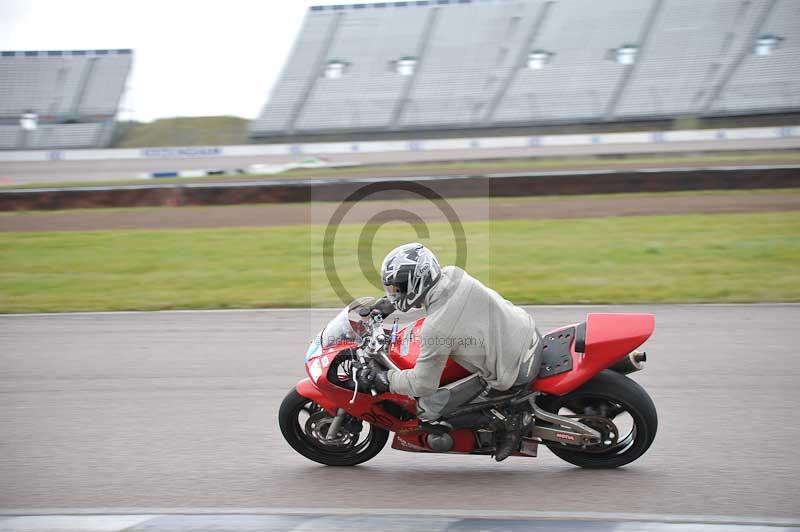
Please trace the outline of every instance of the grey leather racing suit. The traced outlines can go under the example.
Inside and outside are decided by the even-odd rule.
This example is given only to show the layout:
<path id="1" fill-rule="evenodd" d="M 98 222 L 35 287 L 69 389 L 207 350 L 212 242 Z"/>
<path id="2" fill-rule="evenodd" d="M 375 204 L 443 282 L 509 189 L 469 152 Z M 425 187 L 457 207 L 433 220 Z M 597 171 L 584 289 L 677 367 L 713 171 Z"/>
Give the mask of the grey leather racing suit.
<path id="1" fill-rule="evenodd" d="M 525 310 L 514 305 L 458 267 L 449 266 L 442 269 L 440 278 L 427 294 L 424 304 L 427 315 L 421 331 L 421 349 L 414 368 L 406 370 L 389 370 L 388 375 L 390 391 L 419 398 L 418 403 L 422 410 L 419 417 L 432 420 L 446 414 L 464 402 L 471 400 L 485 387 L 502 391 L 524 382 L 530 382 L 538 372 L 542 346 L 533 318 Z M 440 376 L 449 357 L 475 375 L 443 388 L 439 388 Z"/>

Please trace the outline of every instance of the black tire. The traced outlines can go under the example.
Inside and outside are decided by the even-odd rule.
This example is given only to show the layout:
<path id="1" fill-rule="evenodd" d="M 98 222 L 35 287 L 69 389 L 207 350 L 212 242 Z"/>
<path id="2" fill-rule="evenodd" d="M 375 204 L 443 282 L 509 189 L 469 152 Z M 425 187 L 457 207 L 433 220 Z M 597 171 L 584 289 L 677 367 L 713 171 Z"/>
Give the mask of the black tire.
<path id="1" fill-rule="evenodd" d="M 623 408 L 632 420 L 632 439 L 626 446 L 610 447 L 607 451 L 582 451 L 557 442 L 545 442 L 549 449 L 556 455 L 567 462 L 584 468 L 597 469 L 608 469 L 620 467 L 632 462 L 645 453 L 654 440 L 657 431 L 658 421 L 655 405 L 645 390 L 636 382 L 622 374 L 609 370 L 605 370 L 578 389 L 564 396 L 541 396 L 536 403 L 549 412 L 556 413 L 567 404 L 591 404 L 591 401 L 610 401 Z"/>
<path id="2" fill-rule="evenodd" d="M 364 440 L 358 442 L 349 448 L 328 448 L 318 440 L 307 434 L 305 428 L 301 427 L 299 419 L 302 411 L 308 411 L 309 405 L 313 409 L 319 410 L 319 405 L 299 394 L 296 389 L 292 389 L 282 401 L 279 411 L 279 426 L 285 439 L 293 449 L 310 460 L 329 466 L 352 466 L 365 462 L 378 454 L 384 448 L 389 436 L 389 431 L 366 423 L 369 432 Z M 350 418 L 350 423 L 357 422 L 354 418 Z"/>

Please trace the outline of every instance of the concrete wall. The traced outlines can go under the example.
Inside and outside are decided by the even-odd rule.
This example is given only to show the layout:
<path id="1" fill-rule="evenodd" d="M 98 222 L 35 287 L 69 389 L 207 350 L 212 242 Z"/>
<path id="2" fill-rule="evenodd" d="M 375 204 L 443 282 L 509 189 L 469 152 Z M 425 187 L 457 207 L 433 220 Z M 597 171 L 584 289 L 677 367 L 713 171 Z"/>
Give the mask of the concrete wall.
<path id="1" fill-rule="evenodd" d="M 445 150 L 474 150 L 508 148 L 550 147 L 631 144 L 649 145 L 714 140 L 752 140 L 800 138 L 800 126 L 740 128 L 612 133 L 491 137 L 381 141 L 252 145 L 189 147 L 162 147 L 129 149 L 73 150 L 0 151 L 0 162 L 117 160 L 127 159 L 222 158 L 228 157 L 290 155 L 296 156 L 309 155 L 403 152 L 433 152 Z"/>

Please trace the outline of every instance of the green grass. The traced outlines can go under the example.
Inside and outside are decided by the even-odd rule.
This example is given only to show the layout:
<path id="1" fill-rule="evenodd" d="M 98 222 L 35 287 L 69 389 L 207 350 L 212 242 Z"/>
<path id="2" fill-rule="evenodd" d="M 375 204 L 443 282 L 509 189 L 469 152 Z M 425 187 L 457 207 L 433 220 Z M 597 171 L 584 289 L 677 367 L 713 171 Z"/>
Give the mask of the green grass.
<path id="1" fill-rule="evenodd" d="M 516 303 L 635 303 L 800 301 L 800 212 L 738 215 L 696 215 L 606 218 L 571 220 L 477 222 L 464 224 L 467 237 L 467 270 Z M 321 258 L 324 228 L 316 225 L 278 228 L 159 231 L 115 231 L 44 233 L 0 233 L 0 312 L 308 306 L 336 306 L 340 304 L 327 281 Z M 334 249 L 337 268 L 345 285 L 353 295 L 376 294 L 379 289 L 360 273 L 355 250 L 362 226 L 340 226 Z M 378 227 L 373 245 L 364 248 L 374 253 L 374 266 L 393 245 L 418 238 L 415 229 L 401 223 Z M 455 253 L 452 232 L 446 224 L 430 224 L 428 237 L 419 237 L 437 251 L 444 263 L 452 263 Z"/>
<path id="2" fill-rule="evenodd" d="M 243 118 L 231 116 L 213 116 L 209 117 L 186 117 L 161 119 L 145 123 L 137 122 L 120 124 L 125 131 L 115 144 L 113 148 L 132 148 L 162 146 L 198 146 L 244 144 L 248 144 L 247 129 L 249 121 Z"/>
<path id="3" fill-rule="evenodd" d="M 704 165 L 723 165 L 773 163 L 800 164 L 800 150 L 773 151 L 713 152 L 700 155 L 692 154 L 650 155 L 595 157 L 549 157 L 506 159 L 487 161 L 464 161 L 388 164 L 310 169 L 298 169 L 274 175 L 242 175 L 210 176 L 194 178 L 125 179 L 121 180 L 54 182 L 17 185 L 10 184 L 0 185 L 0 189 L 22 189 L 52 187 L 68 188 L 154 184 L 176 184 L 257 181 L 268 179 L 293 179 L 328 177 L 369 177 L 379 173 L 390 172 L 394 175 L 435 175 L 443 171 L 477 175 L 490 172 L 556 171 L 562 169 L 594 169 L 615 168 L 622 164 L 632 168 L 638 165 L 667 165 L 681 164 Z"/>

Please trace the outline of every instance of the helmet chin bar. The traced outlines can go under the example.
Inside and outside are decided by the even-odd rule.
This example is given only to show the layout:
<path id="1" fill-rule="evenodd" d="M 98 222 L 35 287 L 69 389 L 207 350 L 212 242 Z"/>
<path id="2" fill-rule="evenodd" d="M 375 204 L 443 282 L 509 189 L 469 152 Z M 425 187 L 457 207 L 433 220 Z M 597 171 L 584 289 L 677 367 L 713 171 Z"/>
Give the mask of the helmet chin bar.
<path id="1" fill-rule="evenodd" d="M 413 290 L 408 292 L 401 292 L 403 295 L 403 300 L 405 303 L 405 311 L 411 310 L 413 308 L 418 308 L 421 302 L 417 300 L 418 296 Z"/>
<path id="2" fill-rule="evenodd" d="M 407 312 L 412 307 L 408 303 L 407 293 L 402 292 L 398 292 L 398 296 L 397 301 L 402 306 L 395 305 L 398 309 L 403 312 Z"/>
<path id="3" fill-rule="evenodd" d="M 398 311 L 404 312 L 408 311 L 412 306 L 408 305 L 409 293 L 402 289 L 396 284 L 384 285 L 385 292 L 388 298 Z"/>

